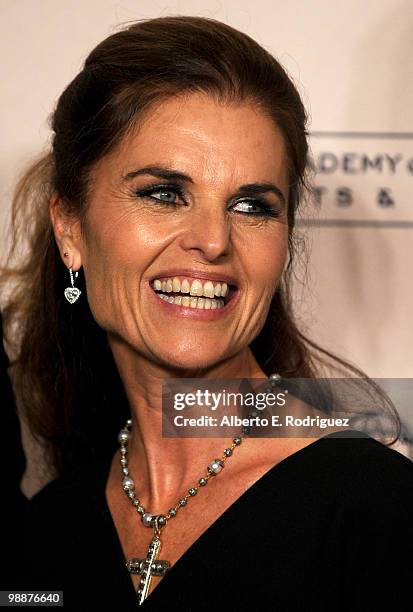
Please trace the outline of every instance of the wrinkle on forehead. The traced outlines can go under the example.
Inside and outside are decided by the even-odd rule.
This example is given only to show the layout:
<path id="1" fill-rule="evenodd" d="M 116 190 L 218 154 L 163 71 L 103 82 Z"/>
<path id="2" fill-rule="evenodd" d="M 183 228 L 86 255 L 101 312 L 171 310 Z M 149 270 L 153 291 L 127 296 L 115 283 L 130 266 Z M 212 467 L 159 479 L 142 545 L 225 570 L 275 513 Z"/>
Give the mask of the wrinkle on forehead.
<path id="1" fill-rule="evenodd" d="M 137 167 L 156 162 L 175 168 L 192 176 L 196 182 L 223 185 L 253 182 L 259 180 L 281 180 L 284 193 L 288 190 L 286 151 L 281 131 L 270 118 L 251 103 L 235 105 L 218 102 L 205 94 L 192 94 L 172 97 L 150 108 L 141 122 L 123 139 L 119 145 L 104 161 L 106 168 L 118 176 Z M 97 163 L 95 177 L 100 173 Z"/>

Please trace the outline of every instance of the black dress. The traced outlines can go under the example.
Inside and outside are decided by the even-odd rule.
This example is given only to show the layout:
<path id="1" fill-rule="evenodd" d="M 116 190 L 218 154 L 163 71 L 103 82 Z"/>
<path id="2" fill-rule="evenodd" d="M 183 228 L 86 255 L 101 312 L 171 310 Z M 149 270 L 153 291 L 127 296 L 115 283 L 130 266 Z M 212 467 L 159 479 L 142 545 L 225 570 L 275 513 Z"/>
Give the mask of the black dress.
<path id="1" fill-rule="evenodd" d="M 1 470 L 0 479 L 2 486 L 2 502 L 0 506 L 0 531 L 1 553 L 3 560 L 0 576 L 0 589 L 3 590 L 16 588 L 18 577 L 15 569 L 19 565 L 22 545 L 21 538 L 22 533 L 20 527 L 25 522 L 28 503 L 27 499 L 20 489 L 20 483 L 26 468 L 26 459 L 22 443 L 20 421 L 18 416 L 11 382 L 8 375 L 9 359 L 4 349 L 3 338 L 2 320 L 0 315 L 0 462 Z M 12 525 L 17 525 L 13 530 Z"/>
<path id="2" fill-rule="evenodd" d="M 400 453 L 359 432 L 358 437 L 349 438 L 337 433 L 324 436 L 276 464 L 238 498 L 192 545 L 162 579 L 139 609 L 150 611 L 179 610 L 183 611 L 246 610 L 289 612 L 338 611 L 375 611 L 378 605 L 393 612 L 412 609 L 413 603 L 413 462 Z M 32 498 L 23 576 L 29 588 L 64 590 L 64 610 L 89 611 L 99 610 L 130 611 L 138 609 L 135 592 L 104 493 L 111 463 L 107 461 L 93 466 L 85 473 L 51 482 Z M 203 511 L 201 498 L 196 500 Z"/>

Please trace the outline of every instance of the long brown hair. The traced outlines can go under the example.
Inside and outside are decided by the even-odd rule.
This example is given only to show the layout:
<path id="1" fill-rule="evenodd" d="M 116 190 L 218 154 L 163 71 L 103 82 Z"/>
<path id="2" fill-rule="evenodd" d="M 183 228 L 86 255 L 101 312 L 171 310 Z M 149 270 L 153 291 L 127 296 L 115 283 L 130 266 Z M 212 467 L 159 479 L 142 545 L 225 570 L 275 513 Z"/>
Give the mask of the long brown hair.
<path id="1" fill-rule="evenodd" d="M 135 128 L 151 105 L 183 92 L 201 92 L 227 103 L 251 102 L 274 121 L 282 131 L 288 153 L 290 194 L 288 210 L 289 238 L 289 261 L 262 329 L 250 347 L 266 375 L 276 371 L 284 377 L 313 378 L 319 376 L 323 364 L 333 363 L 349 374 L 367 378 L 358 368 L 316 344 L 299 330 L 293 315 L 291 289 L 294 258 L 306 252 L 295 226 L 296 216 L 304 197 L 309 191 L 309 160 L 306 125 L 307 115 L 294 83 L 274 57 L 247 35 L 214 19 L 178 15 L 135 21 L 102 41 L 88 56 L 83 68 L 63 92 L 51 117 L 52 148 L 30 167 L 18 183 L 12 207 L 11 246 L 6 264 L 1 272 L 3 315 L 8 331 L 6 338 L 12 354 L 12 378 L 20 409 L 34 437 L 44 445 L 57 476 L 92 459 L 114 454 L 117 446 L 116 434 L 129 414 L 128 402 L 104 332 L 96 323 L 85 298 L 70 307 L 62 294 L 67 283 L 67 270 L 62 262 L 54 237 L 49 214 L 50 196 L 56 191 L 69 211 L 84 221 L 88 202 L 88 178 L 95 163 L 116 146 L 131 129 Z M 78 286 L 86 293 L 84 275 L 79 271 Z M 398 430 L 392 442 L 400 435 L 400 422 L 395 412 Z"/>

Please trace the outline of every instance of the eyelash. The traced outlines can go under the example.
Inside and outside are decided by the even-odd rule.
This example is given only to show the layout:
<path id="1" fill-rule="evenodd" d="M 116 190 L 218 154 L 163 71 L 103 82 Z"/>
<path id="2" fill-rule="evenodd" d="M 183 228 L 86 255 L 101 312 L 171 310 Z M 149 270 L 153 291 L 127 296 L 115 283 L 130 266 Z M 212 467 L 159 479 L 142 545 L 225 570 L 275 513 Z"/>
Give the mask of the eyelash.
<path id="1" fill-rule="evenodd" d="M 162 185 L 151 185 L 143 189 L 136 191 L 134 195 L 145 198 L 150 198 L 151 200 L 168 207 L 176 208 L 180 205 L 178 203 L 165 201 L 152 197 L 152 194 L 162 191 L 167 191 L 180 196 L 185 202 L 183 189 L 179 185 L 171 184 L 164 184 Z M 271 206 L 266 200 L 259 197 L 254 198 L 245 198 L 236 203 L 244 202 L 243 201 L 259 205 L 263 208 L 263 212 L 251 212 L 253 213 L 239 211 L 240 213 L 249 216 L 272 217 L 279 217 L 280 213 Z"/>

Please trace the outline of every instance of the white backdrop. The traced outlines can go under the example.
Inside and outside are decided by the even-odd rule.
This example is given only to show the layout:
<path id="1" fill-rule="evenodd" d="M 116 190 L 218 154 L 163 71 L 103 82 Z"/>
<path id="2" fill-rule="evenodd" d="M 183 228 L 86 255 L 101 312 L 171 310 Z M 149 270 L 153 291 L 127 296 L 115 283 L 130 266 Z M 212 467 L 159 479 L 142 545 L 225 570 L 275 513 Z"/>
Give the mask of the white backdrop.
<path id="1" fill-rule="evenodd" d="M 281 61 L 297 84 L 310 114 L 311 145 L 319 171 L 317 176 L 321 205 L 317 213 L 324 225 L 308 229 L 313 244 L 310 271 L 310 288 L 297 303 L 297 311 L 308 333 L 316 340 L 360 366 L 372 377 L 413 377 L 412 341 L 413 290 L 411 280 L 413 217 L 411 198 L 413 173 L 413 102 L 413 3 L 409 0 L 321 0 L 257 1 L 253 3 L 245 0 L 167 2 L 95 0 L 0 0 L 1 106 L 0 177 L 1 210 L 0 215 L 1 244 L 5 244 L 4 222 L 8 212 L 12 188 L 19 172 L 26 162 L 49 143 L 47 117 L 61 91 L 79 70 L 89 51 L 122 21 L 172 14 L 196 14 L 222 20 L 254 37 Z M 405 405 L 402 409 L 404 419 L 413 425 L 412 411 Z"/>

